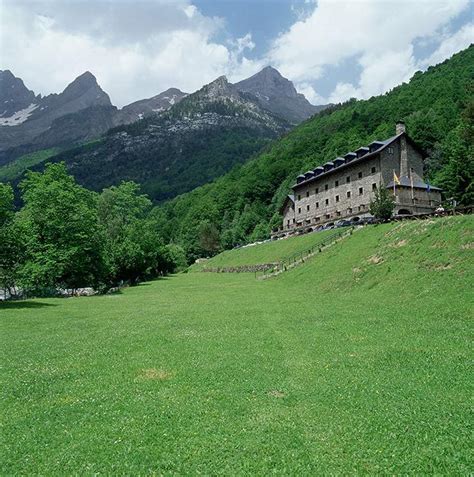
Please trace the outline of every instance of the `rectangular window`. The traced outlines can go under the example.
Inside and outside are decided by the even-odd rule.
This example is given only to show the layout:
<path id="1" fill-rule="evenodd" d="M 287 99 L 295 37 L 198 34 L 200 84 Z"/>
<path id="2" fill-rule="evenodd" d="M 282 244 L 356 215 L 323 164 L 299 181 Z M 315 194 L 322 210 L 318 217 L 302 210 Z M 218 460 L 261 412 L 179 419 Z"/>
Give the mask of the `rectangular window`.
<path id="1" fill-rule="evenodd" d="M 325 184 L 325 189 L 327 192 L 328 188 L 328 184 Z"/>
<path id="2" fill-rule="evenodd" d="M 340 211 L 336 211 L 336 215 L 339 216 L 341 216 L 341 212 Z"/>
<path id="3" fill-rule="evenodd" d="M 315 222 L 319 222 L 320 221 L 320 217 L 315 217 Z"/>
<path id="4" fill-rule="evenodd" d="M 301 195 L 299 194 L 298 193 L 297 200 L 301 200 Z"/>
<path id="5" fill-rule="evenodd" d="M 310 209 L 310 205 L 307 205 L 306 210 L 309 211 Z"/>
<path id="6" fill-rule="evenodd" d="M 315 194 L 318 194 L 319 192 L 319 188 L 316 188 L 315 190 Z"/>
<path id="7" fill-rule="evenodd" d="M 361 170 L 358 174 L 358 177 L 359 179 L 363 177 L 362 171 Z"/>
<path id="8" fill-rule="evenodd" d="M 336 195 L 335 200 L 336 198 L 336 202 L 339 202 L 340 197 L 338 196 L 340 195 Z"/>
<path id="9" fill-rule="evenodd" d="M 287 220 L 287 224 L 289 227 L 290 223 L 290 220 Z"/>
<path id="10" fill-rule="evenodd" d="M 394 152 L 394 151 L 393 147 L 389 147 L 388 149 L 388 153 L 391 154 L 395 153 Z"/>
<path id="11" fill-rule="evenodd" d="M 295 223 L 295 219 L 293 217 L 293 225 Z"/>
<path id="12" fill-rule="evenodd" d="M 359 206 L 359 211 L 360 211 L 364 210 L 365 206 L 366 205 L 362 204 Z"/>
<path id="13" fill-rule="evenodd" d="M 331 217 L 330 214 L 326 214 L 326 219 L 329 219 Z"/>
<path id="14" fill-rule="evenodd" d="M 352 208 L 348 208 L 347 211 L 348 214 L 351 214 L 352 212 Z"/>
<path id="15" fill-rule="evenodd" d="M 340 182 L 336 180 L 335 183 L 335 187 L 338 187 L 339 183 Z"/>
<path id="16" fill-rule="evenodd" d="M 372 189 L 374 192 L 377 188 L 377 187 L 376 183 L 373 183 L 372 185 Z"/>
<path id="17" fill-rule="evenodd" d="M 309 195 L 309 191 L 306 192 L 306 196 L 308 199 Z"/>
<path id="18" fill-rule="evenodd" d="M 359 190 L 359 195 L 363 195 L 363 187 L 360 187 Z"/>
<path id="19" fill-rule="evenodd" d="M 325 202 L 326 205 L 330 204 L 329 203 L 329 199 L 326 199 Z"/>
<path id="20" fill-rule="evenodd" d="M 375 166 L 371 168 L 371 173 L 375 173 L 376 171 L 376 167 Z"/>
<path id="21" fill-rule="evenodd" d="M 298 214 L 301 214 L 301 208 L 298 208 Z"/>
<path id="22" fill-rule="evenodd" d="M 351 196 L 351 191 L 347 191 L 347 198 L 350 198 Z"/>
<path id="23" fill-rule="evenodd" d="M 350 183 L 350 176 L 347 176 L 346 179 L 346 183 Z"/>
<path id="24" fill-rule="evenodd" d="M 319 208 L 319 202 L 316 202 L 316 208 Z"/>

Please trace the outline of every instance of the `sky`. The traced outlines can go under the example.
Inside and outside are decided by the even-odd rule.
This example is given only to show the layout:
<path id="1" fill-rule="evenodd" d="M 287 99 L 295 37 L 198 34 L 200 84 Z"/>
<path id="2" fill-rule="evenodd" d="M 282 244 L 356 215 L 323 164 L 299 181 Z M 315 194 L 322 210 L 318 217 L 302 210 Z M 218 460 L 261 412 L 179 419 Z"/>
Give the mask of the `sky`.
<path id="1" fill-rule="evenodd" d="M 353 97 L 366 98 L 383 93 L 412 77 L 415 72 L 441 62 L 474 42 L 473 1 L 466 0 L 104 0 L 0 0 L 0 69 L 8 69 L 23 80 L 28 88 L 43 95 L 61 91 L 76 77 L 86 71 L 93 73 L 114 104 L 119 107 L 137 100 L 153 96 L 171 86 L 191 93 L 223 74 L 234 83 L 253 74 L 271 64 L 295 84 L 296 88 L 314 104 L 338 103 Z"/>

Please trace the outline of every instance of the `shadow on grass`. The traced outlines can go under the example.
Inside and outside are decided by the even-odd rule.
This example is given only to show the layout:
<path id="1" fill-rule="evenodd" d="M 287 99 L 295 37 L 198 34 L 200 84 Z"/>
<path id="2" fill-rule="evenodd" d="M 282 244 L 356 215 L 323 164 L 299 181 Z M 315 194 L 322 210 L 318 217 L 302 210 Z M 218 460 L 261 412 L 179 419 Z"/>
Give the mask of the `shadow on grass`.
<path id="1" fill-rule="evenodd" d="M 38 308 L 58 306 L 57 304 L 53 304 L 33 301 L 26 300 L 22 301 L 21 299 L 17 301 L 4 301 L 0 302 L 0 311 L 4 309 L 33 309 Z"/>

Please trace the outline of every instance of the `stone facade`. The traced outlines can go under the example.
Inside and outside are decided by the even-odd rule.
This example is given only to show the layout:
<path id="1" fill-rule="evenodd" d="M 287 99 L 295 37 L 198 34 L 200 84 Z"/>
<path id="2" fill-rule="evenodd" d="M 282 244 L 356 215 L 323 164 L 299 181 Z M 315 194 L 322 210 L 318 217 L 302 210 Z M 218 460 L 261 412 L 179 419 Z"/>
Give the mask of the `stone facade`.
<path id="1" fill-rule="evenodd" d="M 288 196 L 282 208 L 283 218 L 283 230 L 287 231 L 302 227 L 306 228 L 343 219 L 352 219 L 369 216 L 369 205 L 374 196 L 375 187 L 386 187 L 393 191 L 394 172 L 401 183 L 395 185 L 395 214 L 415 214 L 432 212 L 439 204 L 441 200 L 440 189 L 429 186 L 423 182 L 423 153 L 406 134 L 403 123 L 397 123 L 397 135 L 384 141 L 375 141 L 368 146 L 349 153 L 298 177 L 297 182 L 293 187 L 293 195 Z"/>

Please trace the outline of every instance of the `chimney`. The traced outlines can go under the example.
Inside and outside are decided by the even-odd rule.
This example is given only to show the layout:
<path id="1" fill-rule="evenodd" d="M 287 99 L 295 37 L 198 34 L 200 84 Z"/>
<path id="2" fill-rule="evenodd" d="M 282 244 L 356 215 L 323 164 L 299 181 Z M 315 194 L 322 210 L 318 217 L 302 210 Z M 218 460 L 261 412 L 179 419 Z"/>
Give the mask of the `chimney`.
<path id="1" fill-rule="evenodd" d="M 397 121 L 396 126 L 396 135 L 407 132 L 406 131 L 406 127 L 404 122 L 402 121 Z"/>

